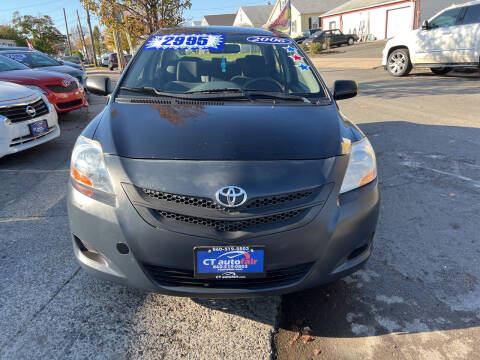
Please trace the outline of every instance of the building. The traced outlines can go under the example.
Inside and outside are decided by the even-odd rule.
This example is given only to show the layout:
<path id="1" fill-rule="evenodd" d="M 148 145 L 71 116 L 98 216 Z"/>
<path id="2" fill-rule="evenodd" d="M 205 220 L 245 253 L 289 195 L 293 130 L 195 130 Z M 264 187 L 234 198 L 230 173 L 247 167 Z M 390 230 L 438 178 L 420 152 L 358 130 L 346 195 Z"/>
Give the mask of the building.
<path id="1" fill-rule="evenodd" d="M 339 29 L 346 33 L 355 33 L 362 39 L 385 39 L 396 35 L 401 32 L 410 30 L 414 28 L 415 8 L 416 4 L 415 0 L 351 0 L 325 13 L 322 22 L 322 29 Z"/>
<path id="2" fill-rule="evenodd" d="M 451 0 L 351 0 L 325 13 L 322 19 L 322 30 L 338 28 L 345 33 L 355 33 L 362 39 L 386 39 L 394 36 L 402 32 L 411 30 L 420 27 L 423 20 L 428 19 L 443 9 L 455 3 L 459 4 L 464 2 L 464 0 L 457 1 Z"/>
<path id="3" fill-rule="evenodd" d="M 8 46 L 12 47 L 16 46 L 16 42 L 15 40 L 7 39 L 0 39 L 0 46 Z"/>
<path id="4" fill-rule="evenodd" d="M 219 26 L 232 26 L 234 22 L 236 15 L 237 14 L 219 14 L 215 15 L 207 15 L 203 16 L 201 23 L 202 26 L 210 26 L 214 25 Z"/>
<path id="5" fill-rule="evenodd" d="M 262 5 L 258 6 L 243 6 L 238 9 L 234 22 L 234 26 L 246 26 L 260 28 L 264 26 L 267 22 L 272 11 L 274 7 L 273 5 Z"/>
<path id="6" fill-rule="evenodd" d="M 291 37 L 301 36 L 303 32 L 310 29 L 320 29 L 321 25 L 321 18 L 324 13 L 346 2 L 348 0 L 291 0 Z M 286 0 L 277 0 L 275 4 L 268 20 L 269 23 L 273 22 L 279 15 L 284 6 Z"/>

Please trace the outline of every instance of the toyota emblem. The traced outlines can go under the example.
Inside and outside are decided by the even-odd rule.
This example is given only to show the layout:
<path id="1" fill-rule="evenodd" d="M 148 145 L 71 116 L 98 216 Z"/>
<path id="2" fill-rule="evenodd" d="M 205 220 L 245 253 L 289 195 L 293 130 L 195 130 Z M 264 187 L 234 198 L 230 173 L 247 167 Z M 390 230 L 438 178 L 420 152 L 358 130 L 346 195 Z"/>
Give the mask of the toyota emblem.
<path id="1" fill-rule="evenodd" d="M 219 204 L 226 207 L 238 207 L 244 204 L 247 200 L 247 194 L 245 190 L 237 186 L 226 186 L 217 191 L 216 195 L 216 199 Z"/>
<path id="2" fill-rule="evenodd" d="M 62 85 L 66 88 L 70 86 L 71 82 L 68 80 L 63 80 L 62 83 Z"/>
<path id="3" fill-rule="evenodd" d="M 32 106 L 27 106 L 26 109 L 26 113 L 32 117 L 34 117 L 36 115 L 36 111 L 34 107 Z"/>

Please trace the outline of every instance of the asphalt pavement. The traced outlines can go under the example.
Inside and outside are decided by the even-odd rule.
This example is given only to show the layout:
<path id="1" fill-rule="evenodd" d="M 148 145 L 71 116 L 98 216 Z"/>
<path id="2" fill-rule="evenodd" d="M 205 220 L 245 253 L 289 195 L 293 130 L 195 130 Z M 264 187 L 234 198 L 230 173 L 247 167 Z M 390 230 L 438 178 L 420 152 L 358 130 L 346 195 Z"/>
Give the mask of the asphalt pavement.
<path id="1" fill-rule="evenodd" d="M 340 109 L 366 133 L 376 150 L 381 198 L 381 209 L 372 258 L 364 269 L 345 279 L 324 287 L 282 297 L 280 328 L 275 337 L 277 359 L 480 359 L 480 238 L 479 230 L 480 218 L 480 118 L 478 114 L 480 99 L 480 76 L 455 74 L 446 76 L 435 76 L 427 71 L 416 71 L 407 78 L 391 78 L 384 70 L 327 70 L 322 72 L 330 87 L 336 79 L 352 79 L 358 81 L 360 92 L 356 98 L 339 102 Z M 314 338 L 306 344 L 301 340 L 291 343 L 298 331 L 306 328 Z"/>
<path id="2" fill-rule="evenodd" d="M 65 196 L 70 154 L 76 137 L 87 123 L 102 109 L 106 99 L 92 95 L 90 107 L 60 117 L 61 138 L 38 147 L 0 160 L 0 359 L 226 359 L 308 359 L 312 358 L 327 359 L 476 359 L 480 353 L 480 236 L 478 230 L 480 219 L 480 120 L 478 113 L 480 78 L 469 75 L 434 76 L 426 72 L 415 71 L 412 76 L 399 79 L 390 77 L 382 70 L 328 70 L 322 72 L 329 86 L 337 79 L 353 79 L 359 81 L 360 93 L 356 98 L 339 102 L 340 109 L 364 130 L 376 149 L 382 200 L 382 208 L 373 256 L 365 268 L 352 276 L 320 288 L 281 297 L 247 300 L 196 300 L 149 294 L 92 278 L 79 268 L 73 257 L 66 213 Z M 313 339 L 306 345 L 302 340 L 289 345 L 296 332 L 295 327 L 310 330 Z"/>

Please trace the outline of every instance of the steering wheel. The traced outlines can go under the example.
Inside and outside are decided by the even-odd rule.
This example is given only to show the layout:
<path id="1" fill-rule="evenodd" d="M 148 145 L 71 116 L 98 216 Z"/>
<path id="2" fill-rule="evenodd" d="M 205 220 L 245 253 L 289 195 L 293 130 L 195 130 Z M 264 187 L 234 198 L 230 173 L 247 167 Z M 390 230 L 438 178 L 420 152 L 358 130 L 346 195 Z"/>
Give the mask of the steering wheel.
<path id="1" fill-rule="evenodd" d="M 248 81 L 244 84 L 243 89 L 248 90 L 262 90 L 267 91 L 282 92 L 283 88 L 281 84 L 277 81 L 271 78 L 267 77 L 259 77 L 261 78 L 256 78 Z M 272 88 L 273 85 L 273 90 Z"/>

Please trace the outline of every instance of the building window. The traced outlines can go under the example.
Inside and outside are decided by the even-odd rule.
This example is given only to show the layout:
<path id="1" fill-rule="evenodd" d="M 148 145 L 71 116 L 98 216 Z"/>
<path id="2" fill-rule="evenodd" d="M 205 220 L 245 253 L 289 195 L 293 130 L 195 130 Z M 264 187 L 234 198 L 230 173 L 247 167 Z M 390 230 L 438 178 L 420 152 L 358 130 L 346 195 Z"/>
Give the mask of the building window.
<path id="1" fill-rule="evenodd" d="M 337 28 L 336 23 L 336 21 L 331 21 L 333 22 L 329 22 L 329 29 L 335 29 Z"/>

